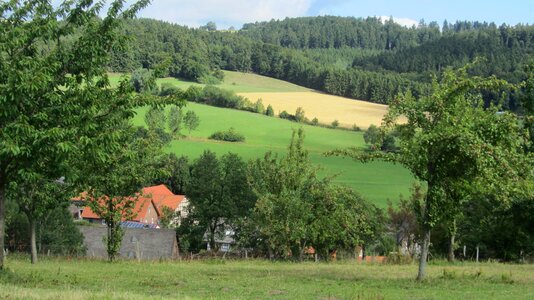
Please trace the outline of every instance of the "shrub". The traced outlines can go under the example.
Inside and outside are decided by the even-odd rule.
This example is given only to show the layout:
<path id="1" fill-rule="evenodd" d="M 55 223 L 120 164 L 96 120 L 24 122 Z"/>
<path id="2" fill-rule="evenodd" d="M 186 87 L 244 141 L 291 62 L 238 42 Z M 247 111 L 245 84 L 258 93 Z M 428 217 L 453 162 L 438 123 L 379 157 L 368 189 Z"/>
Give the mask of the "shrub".
<path id="1" fill-rule="evenodd" d="M 320 123 L 319 122 L 318 118 L 314 117 L 311 122 L 310 124 L 316 126 Z"/>
<path id="2" fill-rule="evenodd" d="M 254 105 L 254 112 L 261 114 L 264 114 L 265 112 L 265 108 L 262 102 L 262 100 L 261 98 L 257 100 L 257 101 Z"/>
<path id="3" fill-rule="evenodd" d="M 177 95 L 183 92 L 182 91 L 180 88 L 179 88 L 175 86 L 170 83 L 163 83 L 161 86 L 161 88 L 159 94 L 161 96 Z"/>
<path id="4" fill-rule="evenodd" d="M 284 111 L 286 110 L 282 111 L 279 115 L 280 118 L 285 119 L 291 120 L 295 120 L 295 116 L 290 114 L 286 111 Z"/>
<path id="5" fill-rule="evenodd" d="M 236 132 L 234 128 L 230 128 L 229 130 L 225 131 L 219 131 L 212 134 L 209 138 L 210 139 L 223 141 L 232 142 L 244 142 L 245 140 L 245 136 L 237 132 Z"/>
<path id="6" fill-rule="evenodd" d="M 302 107 L 298 107 L 296 110 L 295 115 L 295 121 L 299 122 L 300 123 L 304 122 L 306 118 L 305 117 L 305 112 Z"/>
<path id="7" fill-rule="evenodd" d="M 274 116 L 274 111 L 271 105 L 268 105 L 268 106 L 265 113 L 268 116 Z"/>
<path id="8" fill-rule="evenodd" d="M 332 129 L 333 128 L 337 128 L 339 126 L 339 122 L 338 120 L 334 120 L 331 124 Z"/>

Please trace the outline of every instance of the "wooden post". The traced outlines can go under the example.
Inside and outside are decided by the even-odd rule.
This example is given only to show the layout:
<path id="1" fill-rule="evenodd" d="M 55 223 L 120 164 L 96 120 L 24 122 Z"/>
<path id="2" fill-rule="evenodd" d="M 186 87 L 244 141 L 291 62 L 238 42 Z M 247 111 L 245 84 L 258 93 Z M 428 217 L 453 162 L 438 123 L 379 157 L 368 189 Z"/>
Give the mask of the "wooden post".
<path id="1" fill-rule="evenodd" d="M 463 248 L 463 257 L 465 260 L 466 254 L 466 245 L 464 245 Z"/>
<path id="2" fill-rule="evenodd" d="M 479 260 L 479 247 L 477 244 L 476 251 L 476 261 L 478 264 Z"/>

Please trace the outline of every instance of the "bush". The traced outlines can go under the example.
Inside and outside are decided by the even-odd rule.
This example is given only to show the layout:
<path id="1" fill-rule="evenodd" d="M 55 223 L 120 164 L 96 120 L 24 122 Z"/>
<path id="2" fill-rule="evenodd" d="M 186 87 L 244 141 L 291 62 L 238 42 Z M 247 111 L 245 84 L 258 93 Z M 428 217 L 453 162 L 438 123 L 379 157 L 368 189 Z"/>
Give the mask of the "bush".
<path id="1" fill-rule="evenodd" d="M 221 83 L 221 80 L 214 76 L 209 74 L 205 74 L 201 76 L 198 81 L 201 83 L 211 85 L 216 85 Z"/>
<path id="2" fill-rule="evenodd" d="M 236 132 L 234 128 L 230 128 L 229 130 L 225 131 L 219 131 L 212 134 L 208 139 L 217 140 L 231 142 L 244 142 L 245 140 L 245 136 L 237 132 Z"/>
<path id="3" fill-rule="evenodd" d="M 295 120 L 295 116 L 290 114 L 286 111 L 284 111 L 286 110 L 282 111 L 279 115 L 280 118 L 294 121 Z"/>
<path id="4" fill-rule="evenodd" d="M 337 128 L 339 126 L 339 122 L 338 120 L 334 120 L 331 124 L 332 129 L 333 128 Z"/>
<path id="5" fill-rule="evenodd" d="M 310 124 L 314 126 L 316 126 L 320 123 L 319 122 L 318 118 L 314 117 L 311 122 Z"/>
<path id="6" fill-rule="evenodd" d="M 265 113 L 268 116 L 274 116 L 274 111 L 271 105 L 268 105 L 268 106 Z"/>
<path id="7" fill-rule="evenodd" d="M 182 93 L 182 90 L 179 88 L 175 86 L 170 83 L 163 83 L 160 90 L 159 95 L 162 96 L 178 95 L 178 94 Z"/>

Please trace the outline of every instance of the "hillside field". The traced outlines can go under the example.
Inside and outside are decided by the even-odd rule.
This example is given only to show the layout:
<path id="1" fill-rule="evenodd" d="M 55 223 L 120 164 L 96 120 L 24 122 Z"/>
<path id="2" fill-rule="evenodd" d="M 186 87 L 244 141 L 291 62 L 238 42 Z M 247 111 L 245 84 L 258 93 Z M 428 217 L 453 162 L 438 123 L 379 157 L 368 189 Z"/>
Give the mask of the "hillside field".
<path id="1" fill-rule="evenodd" d="M 272 151 L 281 154 L 286 152 L 293 130 L 303 126 L 305 133 L 305 148 L 309 151 L 312 162 L 321 167 L 320 174 L 327 176 L 337 175 L 333 181 L 349 186 L 380 207 L 386 207 L 388 198 L 395 203 L 400 194 L 407 196 L 414 179 L 407 170 L 400 166 L 385 162 L 359 163 L 346 158 L 334 157 L 325 157 L 323 153 L 337 148 L 356 147 L 364 147 L 363 133 L 345 130 L 337 130 L 300 124 L 277 118 L 269 117 L 248 112 L 220 108 L 194 103 L 188 103 L 185 110 L 193 110 L 200 118 L 200 127 L 184 139 L 172 141 L 167 151 L 197 159 L 204 150 L 209 149 L 221 155 L 230 152 L 237 153 L 245 159 L 262 158 L 265 152 Z M 228 129 L 233 126 L 236 131 L 245 135 L 246 139 L 245 143 L 233 143 L 208 140 L 209 136 L 216 131 Z M 148 108 L 139 109 L 134 121 L 134 125 L 144 125 L 144 115 Z M 183 134 L 190 134 L 184 130 Z"/>
<path id="2" fill-rule="evenodd" d="M 204 150 L 209 149 L 220 155 L 230 152 L 236 153 L 248 160 L 262 157 L 267 150 L 282 154 L 286 152 L 293 130 L 303 126 L 305 133 L 305 148 L 310 151 L 311 160 L 320 167 L 320 174 L 326 176 L 335 176 L 334 182 L 350 187 L 381 208 L 386 208 L 388 199 L 395 203 L 401 194 L 407 197 L 414 180 L 410 173 L 401 166 L 383 162 L 359 163 L 346 158 L 323 156 L 324 152 L 338 148 L 357 147 L 364 148 L 363 133 L 345 130 L 338 130 L 306 125 L 243 111 L 213 107 L 196 103 L 188 103 L 186 108 L 195 111 L 200 118 L 200 127 L 190 134 L 183 131 L 187 138 L 173 141 L 166 150 L 193 159 L 199 157 Z M 283 107 L 294 107 L 300 100 L 306 112 L 306 117 L 311 118 L 305 104 L 309 103 L 317 109 L 318 113 L 328 112 L 341 122 L 343 115 L 349 117 L 353 114 L 360 114 L 360 120 L 365 120 L 367 115 L 380 119 L 373 109 L 376 104 L 323 94 L 283 81 L 253 74 L 225 71 L 225 83 L 217 86 L 241 93 L 252 93 L 257 96 L 272 95 L 277 96 L 262 98 L 265 103 L 270 103 L 268 99 L 280 101 L 286 95 L 301 95 L 285 103 Z M 229 129 L 231 126 L 246 136 L 245 143 L 231 143 L 208 140 L 209 136 L 216 131 Z M 158 79 L 158 84 L 169 83 L 184 89 L 193 84 L 201 86 L 200 84 L 171 78 Z M 144 115 L 148 108 L 140 109 L 133 122 L 137 125 L 144 125 Z M 117 84 L 121 74 L 110 74 L 110 80 L 113 85 Z M 323 105 L 322 101 L 329 99 L 337 100 L 337 106 L 328 102 Z M 345 124 L 351 128 L 354 122 Z M 278 106 L 273 103 L 276 113 Z M 350 113 L 352 108 L 358 112 Z M 288 110 L 293 113 L 296 108 Z M 327 120 L 324 116 L 320 121 Z"/>
<path id="3" fill-rule="evenodd" d="M 342 127 L 351 128 L 355 125 L 363 129 L 368 128 L 371 124 L 380 125 L 383 117 L 387 112 L 387 106 L 379 104 L 330 95 L 303 87 L 284 81 L 251 73 L 224 71 L 225 77 L 224 82 L 216 86 L 223 89 L 231 90 L 253 102 L 261 98 L 265 106 L 272 105 L 276 115 L 284 110 L 291 114 L 295 113 L 297 107 L 302 107 L 307 118 L 311 120 L 316 117 L 320 123 L 329 125 L 337 119 Z M 161 78 L 156 81 L 160 85 L 164 83 L 171 84 L 182 89 L 187 89 L 190 85 L 203 86 L 202 84 L 170 78 Z M 110 80 L 113 85 L 117 84 L 121 74 L 110 74 Z"/>
<path id="4" fill-rule="evenodd" d="M 534 295 L 534 265 L 521 265 L 490 263 L 460 263 L 449 265 L 438 262 L 428 265 L 428 278 L 421 284 L 414 280 L 418 265 L 389 265 L 361 264 L 351 260 L 334 263 L 307 263 L 273 262 L 258 260 L 221 260 L 161 262 L 149 262 L 121 261 L 111 264 L 104 261 L 88 260 L 44 259 L 36 265 L 31 265 L 28 258 L 8 256 L 5 272 L 0 271 L 0 299 L 7 299 L 532 299 Z"/>

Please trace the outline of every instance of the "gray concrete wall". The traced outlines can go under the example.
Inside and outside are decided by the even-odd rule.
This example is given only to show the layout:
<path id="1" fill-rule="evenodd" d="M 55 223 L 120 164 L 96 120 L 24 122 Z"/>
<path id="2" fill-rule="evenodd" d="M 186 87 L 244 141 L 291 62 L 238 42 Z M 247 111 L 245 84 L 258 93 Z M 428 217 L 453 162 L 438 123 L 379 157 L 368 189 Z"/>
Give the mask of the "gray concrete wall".
<path id="1" fill-rule="evenodd" d="M 127 259 L 155 260 L 158 259 L 176 259 L 178 256 L 178 249 L 175 230 L 169 229 L 130 228 L 126 228 L 120 251 L 120 257 Z M 102 226 L 78 226 L 79 230 L 84 236 L 84 243 L 87 249 L 86 255 L 89 257 L 107 259 L 107 253 L 103 242 L 103 238 L 107 233 L 107 228 Z"/>

